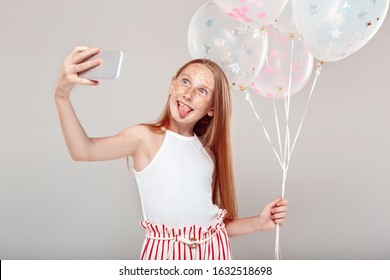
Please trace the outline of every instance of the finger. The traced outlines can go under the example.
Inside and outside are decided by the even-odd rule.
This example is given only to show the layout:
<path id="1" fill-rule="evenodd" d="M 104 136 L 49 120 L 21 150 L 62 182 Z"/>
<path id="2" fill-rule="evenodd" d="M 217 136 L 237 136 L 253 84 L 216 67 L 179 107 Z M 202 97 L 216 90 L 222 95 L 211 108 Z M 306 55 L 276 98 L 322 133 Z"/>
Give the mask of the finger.
<path id="1" fill-rule="evenodd" d="M 73 49 L 71 53 L 76 54 L 76 53 L 84 51 L 89 49 L 90 47 L 84 45 L 82 46 L 77 46 Z"/>
<path id="2" fill-rule="evenodd" d="M 96 86 L 100 83 L 99 82 L 95 80 L 91 80 L 83 78 L 78 78 L 74 80 L 76 81 L 75 82 L 79 84 L 85 85 Z"/>
<path id="3" fill-rule="evenodd" d="M 88 50 L 90 48 L 87 46 L 77 46 L 67 55 L 66 59 L 68 59 L 72 58 L 72 57 L 80 52 Z"/>
<path id="4" fill-rule="evenodd" d="M 281 219 L 285 218 L 286 214 L 287 213 L 283 212 L 281 213 L 277 213 L 272 215 L 271 218 L 272 220 Z"/>
<path id="5" fill-rule="evenodd" d="M 283 218 L 281 219 L 277 219 L 273 220 L 275 224 L 283 225 L 283 224 L 285 220 Z"/>
<path id="6" fill-rule="evenodd" d="M 272 201 L 268 204 L 265 206 L 271 208 L 271 209 L 275 207 L 278 203 L 278 202 L 282 200 L 281 196 L 280 198 L 279 196 L 278 198 Z"/>
<path id="7" fill-rule="evenodd" d="M 277 206 L 281 206 L 286 205 L 288 204 L 288 200 L 287 199 L 284 199 L 280 200 L 277 204 Z"/>
<path id="8" fill-rule="evenodd" d="M 273 214 L 282 212 L 286 212 L 288 208 L 287 206 L 282 206 L 280 207 L 276 207 L 272 209 L 271 208 L 271 213 Z"/>
<path id="9" fill-rule="evenodd" d="M 83 49 L 85 48 L 80 48 L 78 52 L 76 52 L 68 59 L 70 64 L 77 64 L 100 52 L 100 49 L 98 48 L 91 48 Z"/>
<path id="10" fill-rule="evenodd" d="M 92 60 L 77 64 L 78 65 L 75 65 L 74 73 L 79 73 L 81 72 L 97 66 L 102 63 L 100 59 L 95 59 L 93 60 Z"/>
<path id="11" fill-rule="evenodd" d="M 86 85 L 95 86 L 99 84 L 99 82 L 95 80 L 91 80 L 86 78 L 80 77 L 76 75 L 72 75 L 74 76 L 69 77 L 69 82 L 73 83 L 74 84 L 79 84 Z"/>

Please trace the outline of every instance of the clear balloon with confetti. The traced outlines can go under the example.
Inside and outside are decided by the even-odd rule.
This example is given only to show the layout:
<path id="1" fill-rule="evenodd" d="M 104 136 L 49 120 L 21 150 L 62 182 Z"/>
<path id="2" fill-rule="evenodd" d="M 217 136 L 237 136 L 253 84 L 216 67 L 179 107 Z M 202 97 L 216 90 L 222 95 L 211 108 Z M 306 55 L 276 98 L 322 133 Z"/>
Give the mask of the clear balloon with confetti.
<path id="1" fill-rule="evenodd" d="M 258 28 L 262 26 L 266 26 L 274 22 L 275 18 L 276 20 L 282 12 L 286 5 L 288 0 L 214 0 L 217 5 L 228 15 L 233 19 L 244 24 L 246 24 L 256 28 Z"/>
<path id="2" fill-rule="evenodd" d="M 285 98 L 287 94 L 293 95 L 300 91 L 305 86 L 309 79 L 313 68 L 313 57 L 300 40 L 292 37 L 286 37 L 275 28 L 272 26 L 267 26 L 268 44 L 267 61 L 262 70 L 251 84 L 251 88 L 258 94 L 264 97 L 272 99 L 281 99 Z"/>
<path id="3" fill-rule="evenodd" d="M 297 38 L 299 34 L 296 28 L 293 16 L 292 4 L 293 0 L 289 0 L 286 6 L 282 12 L 272 25 L 273 26 L 281 32 L 284 36 L 289 37 Z"/>
<path id="4" fill-rule="evenodd" d="M 389 0 L 334 0 L 330 1 L 314 0 L 302 0 L 298 1 L 293 1 L 293 16 L 296 27 L 304 41 L 304 43 L 314 57 L 322 61 L 331 62 L 345 58 L 354 53 L 362 47 L 373 37 L 380 27 L 384 20 L 389 6 Z"/>
<path id="5" fill-rule="evenodd" d="M 208 58 L 218 63 L 224 71 L 228 79 L 232 89 L 241 89 L 247 87 L 260 71 L 264 64 L 268 41 L 265 29 L 254 28 L 234 21 L 228 16 L 220 10 L 218 6 L 212 1 L 208 1 L 197 10 L 191 19 L 188 30 L 188 47 L 190 55 L 194 58 Z"/>

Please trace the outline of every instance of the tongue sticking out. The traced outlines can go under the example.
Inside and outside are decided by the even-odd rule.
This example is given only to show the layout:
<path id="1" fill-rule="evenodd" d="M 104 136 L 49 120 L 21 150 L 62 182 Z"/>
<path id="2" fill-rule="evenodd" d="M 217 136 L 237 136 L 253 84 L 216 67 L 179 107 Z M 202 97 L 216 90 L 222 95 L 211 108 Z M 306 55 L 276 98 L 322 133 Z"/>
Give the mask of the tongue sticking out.
<path id="1" fill-rule="evenodd" d="M 183 118 L 190 112 L 192 111 L 189 107 L 185 106 L 187 107 L 184 107 L 180 105 L 178 107 L 180 117 Z"/>

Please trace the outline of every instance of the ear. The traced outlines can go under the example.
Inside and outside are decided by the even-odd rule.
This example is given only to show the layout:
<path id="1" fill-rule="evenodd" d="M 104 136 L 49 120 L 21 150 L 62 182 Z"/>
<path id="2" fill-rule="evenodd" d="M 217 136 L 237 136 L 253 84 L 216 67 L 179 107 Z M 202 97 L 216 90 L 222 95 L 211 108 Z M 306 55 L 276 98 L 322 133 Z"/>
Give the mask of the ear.
<path id="1" fill-rule="evenodd" d="M 214 115 L 214 108 L 212 107 L 208 113 L 208 116 L 213 117 Z"/>

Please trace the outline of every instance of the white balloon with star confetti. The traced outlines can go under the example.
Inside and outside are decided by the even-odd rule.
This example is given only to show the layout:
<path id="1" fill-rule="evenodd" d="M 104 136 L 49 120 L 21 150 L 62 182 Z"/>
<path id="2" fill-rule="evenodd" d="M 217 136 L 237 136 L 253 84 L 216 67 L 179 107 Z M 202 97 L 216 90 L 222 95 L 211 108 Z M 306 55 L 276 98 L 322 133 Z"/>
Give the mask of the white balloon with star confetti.
<path id="1" fill-rule="evenodd" d="M 255 29 L 246 25 L 236 22 L 220 10 L 218 6 L 212 1 L 208 1 L 199 8 L 193 16 L 189 25 L 188 34 L 188 47 L 190 55 L 194 58 L 205 58 L 213 60 L 221 66 L 225 73 L 232 89 L 245 89 L 260 71 L 264 63 L 267 50 L 267 34 L 265 29 Z"/>
<path id="2" fill-rule="evenodd" d="M 299 34 L 296 28 L 293 16 L 292 5 L 293 0 L 289 0 L 286 6 L 283 10 L 281 14 L 279 16 L 272 24 L 272 26 L 279 30 L 280 33 L 287 37 L 292 37 L 296 38 Z"/>
<path id="3" fill-rule="evenodd" d="M 293 1 L 293 14 L 295 25 L 301 36 L 305 45 L 314 57 L 322 61 L 331 62 L 340 60 L 354 53 L 366 44 L 375 34 L 382 24 L 386 15 L 389 5 L 389 0 L 331 0 L 327 1 L 319 0 L 302 0 L 298 1 Z"/>

